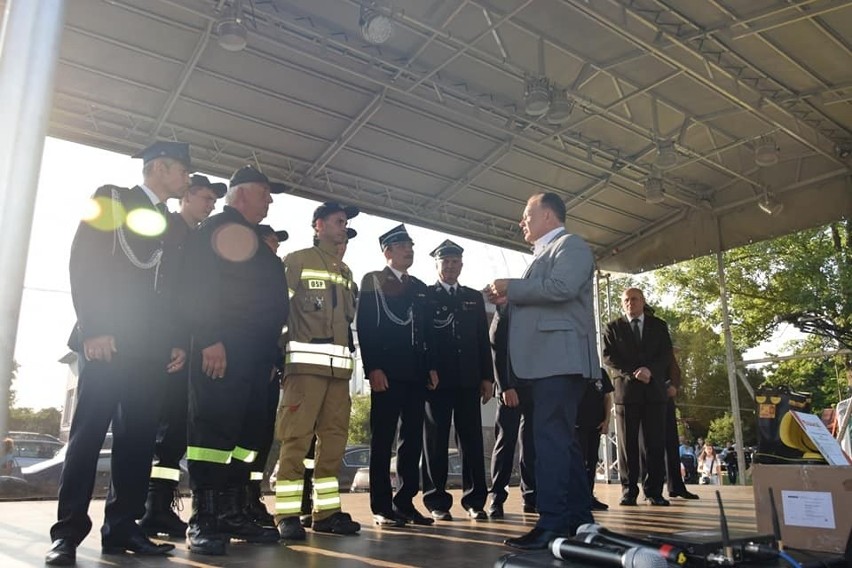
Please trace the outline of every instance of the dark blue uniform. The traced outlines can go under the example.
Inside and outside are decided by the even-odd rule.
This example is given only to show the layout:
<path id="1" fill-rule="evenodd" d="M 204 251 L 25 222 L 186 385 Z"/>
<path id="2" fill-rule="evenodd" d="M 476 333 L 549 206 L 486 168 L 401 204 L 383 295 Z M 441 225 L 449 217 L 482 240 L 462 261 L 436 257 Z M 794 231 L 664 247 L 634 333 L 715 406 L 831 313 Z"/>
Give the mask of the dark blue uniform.
<path id="1" fill-rule="evenodd" d="M 366 274 L 362 281 L 357 313 L 357 331 L 365 374 L 380 368 L 387 376 L 389 388 L 382 392 L 371 392 L 371 416 L 370 498 L 372 513 L 385 516 L 395 509 L 406 513 L 413 508 L 412 501 L 419 489 L 419 465 L 422 449 L 423 416 L 428 374 L 431 364 L 428 351 L 431 317 L 428 300 L 429 290 L 423 282 L 408 275 L 402 283 L 389 267 L 383 270 Z M 398 422 L 397 469 L 401 484 L 393 499 L 389 471 L 392 449 Z"/>
<path id="2" fill-rule="evenodd" d="M 437 389 L 427 393 L 426 400 L 424 432 L 424 457 L 422 469 L 424 505 L 431 511 L 450 511 L 453 499 L 446 489 L 448 469 L 448 446 L 451 423 L 455 423 L 456 437 L 462 460 L 463 494 L 461 503 L 465 510 L 483 510 L 488 491 L 485 477 L 480 402 L 480 385 L 482 381 L 494 381 L 493 365 L 488 337 L 488 326 L 482 293 L 457 284 L 450 294 L 439 281 L 431 289 L 432 334 L 433 362 L 438 372 L 439 382 Z"/>
<path id="3" fill-rule="evenodd" d="M 68 346 L 79 353 L 80 369 L 77 398 L 59 490 L 58 521 L 51 529 L 52 540 L 65 539 L 77 546 L 90 531 L 92 524 L 87 512 L 92 492 L 99 452 L 110 424 L 113 432 L 112 467 L 112 486 L 106 502 L 102 539 L 105 547 L 133 538 L 141 533 L 135 521 L 143 515 L 156 432 L 161 389 L 170 377 L 166 372 L 172 348 L 180 345 L 169 309 L 169 294 L 157 277 L 163 257 L 163 232 L 148 237 L 135 231 L 126 222 L 126 213 L 145 210 L 148 219 L 159 212 L 141 186 L 130 189 L 105 186 L 98 189 L 94 197 L 101 207 L 101 213 L 95 220 L 80 223 L 71 248 L 70 275 L 72 297 L 78 320 Z M 100 360 L 86 361 L 81 349 L 85 340 L 106 335 L 114 336 L 116 350 L 110 362 Z"/>

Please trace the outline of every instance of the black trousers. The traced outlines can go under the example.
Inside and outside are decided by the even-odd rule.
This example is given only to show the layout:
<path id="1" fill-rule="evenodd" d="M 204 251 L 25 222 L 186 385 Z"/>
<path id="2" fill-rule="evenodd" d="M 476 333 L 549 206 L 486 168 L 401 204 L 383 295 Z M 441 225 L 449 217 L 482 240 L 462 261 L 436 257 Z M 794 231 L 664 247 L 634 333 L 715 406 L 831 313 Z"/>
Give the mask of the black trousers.
<path id="1" fill-rule="evenodd" d="M 274 440 L 276 418 L 280 395 L 280 387 L 281 383 L 277 372 L 273 379 L 269 381 L 267 385 L 266 402 L 265 414 L 259 418 L 264 421 L 260 433 L 260 437 L 258 443 L 257 457 L 251 465 L 251 472 L 252 480 L 259 481 L 263 479 L 270 453 Z"/>
<path id="2" fill-rule="evenodd" d="M 82 355 L 78 355 L 81 365 L 78 385 L 77 402 L 70 430 L 66 456 L 60 480 L 57 521 L 51 528 L 51 539 L 68 539 L 78 545 L 92 529 L 88 511 L 93 491 L 99 454 L 111 422 L 113 435 L 113 446 L 111 452 L 111 489 L 106 501 L 102 539 L 121 540 L 139 531 L 135 521 L 143 516 L 159 415 L 160 392 L 167 377 L 165 370 L 168 359 L 165 355 L 161 361 L 130 357 L 124 350 L 113 354 L 112 362 L 92 361 L 87 363 Z"/>
<path id="3" fill-rule="evenodd" d="M 185 367 L 178 373 L 168 376 L 163 386 L 159 423 L 154 453 L 155 457 L 155 467 L 170 470 L 179 475 L 180 471 L 180 461 L 186 452 L 187 440 L 188 384 L 187 372 Z M 151 479 L 169 479 L 152 472 Z"/>
<path id="4" fill-rule="evenodd" d="M 576 436 L 582 452 L 587 481 L 590 491 L 590 495 L 594 495 L 594 490 L 596 473 L 599 456 L 601 432 L 598 429 L 600 421 L 594 424 L 587 424 L 580 421 L 577 425 Z"/>
<path id="5" fill-rule="evenodd" d="M 466 510 L 473 508 L 480 510 L 484 508 L 488 490 L 485 476 L 479 386 L 429 391 L 426 395 L 422 473 L 423 487 L 423 502 L 427 509 L 448 511 L 452 507 L 453 497 L 447 490 L 449 438 L 451 423 L 455 423 L 457 444 L 462 462 L 462 480 L 463 492 L 460 505 Z"/>
<path id="6" fill-rule="evenodd" d="M 653 402 L 651 403 L 616 404 L 616 422 L 618 441 L 619 472 L 623 495 L 629 497 L 638 497 L 640 477 L 645 497 L 661 497 L 665 474 L 665 402 Z"/>
<path id="7" fill-rule="evenodd" d="M 426 388 L 422 382 L 402 382 L 389 379 L 389 388 L 382 392 L 371 392 L 370 423 L 371 427 L 370 488 L 371 511 L 378 514 L 388 512 L 394 507 L 407 511 L 413 507 L 412 500 L 419 490 L 420 462 L 422 450 L 424 407 Z M 401 484 L 393 497 L 390 477 L 390 464 L 394 438 L 397 432 L 397 423 L 399 427 L 397 450 L 397 473 Z"/>
<path id="8" fill-rule="evenodd" d="M 520 439 L 519 460 L 521 482 L 520 489 L 524 505 L 536 507 L 536 491 L 535 470 L 536 450 L 534 440 L 534 410 L 531 390 L 525 386 L 520 386 L 515 389 L 519 399 L 519 406 L 512 408 L 505 406 L 499 398 L 495 421 L 495 435 L 496 439 L 492 454 L 491 469 L 491 486 L 492 502 L 496 504 L 504 504 L 508 495 L 507 489 L 515 462 L 515 450 Z"/>
<path id="9" fill-rule="evenodd" d="M 666 472 L 666 483 L 669 494 L 686 492 L 686 487 L 681 472 L 681 465 L 679 453 L 679 441 L 677 429 L 676 408 L 673 398 L 669 398 L 666 403 L 665 414 L 665 450 Z"/>
<path id="10" fill-rule="evenodd" d="M 193 349 L 189 373 L 188 462 L 191 488 L 195 491 L 215 489 L 248 484 L 251 469 L 263 442 L 267 437 L 268 423 L 266 419 L 269 409 L 268 399 L 270 390 L 269 384 L 274 362 L 268 349 L 258 353 L 251 342 L 226 345 L 227 363 L 225 377 L 213 379 L 204 374 L 201 368 L 201 349 Z M 206 454 L 224 455 L 231 454 L 230 463 L 226 463 L 200 456 Z"/>

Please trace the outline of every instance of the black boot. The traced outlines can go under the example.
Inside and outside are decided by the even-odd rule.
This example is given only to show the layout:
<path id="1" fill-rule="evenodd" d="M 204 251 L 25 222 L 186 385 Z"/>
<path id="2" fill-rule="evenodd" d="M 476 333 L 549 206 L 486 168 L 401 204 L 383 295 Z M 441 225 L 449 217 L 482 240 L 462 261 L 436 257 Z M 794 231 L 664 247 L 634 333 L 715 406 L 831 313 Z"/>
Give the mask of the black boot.
<path id="1" fill-rule="evenodd" d="M 152 479 L 149 484 L 146 506 L 146 512 L 142 519 L 137 522 L 147 536 L 154 537 L 160 534 L 164 534 L 174 537 L 185 537 L 187 529 L 187 524 L 181 520 L 176 511 L 180 504 L 180 495 L 178 491 L 176 482 L 159 479 Z"/>
<path id="2" fill-rule="evenodd" d="M 276 526 L 274 518 L 267 510 L 262 497 L 260 481 L 250 481 L 245 487 L 245 512 L 247 517 L 256 524 L 264 527 L 275 528 Z"/>
<path id="3" fill-rule="evenodd" d="M 243 485 L 229 487 L 219 493 L 219 501 L 220 507 L 218 519 L 218 527 L 224 535 L 231 538 L 252 543 L 273 543 L 278 542 L 280 536 L 276 528 L 263 527 L 253 522 L 245 513 L 244 506 L 245 489 Z"/>
<path id="4" fill-rule="evenodd" d="M 217 518 L 217 490 L 201 490 L 192 492 L 192 514 L 189 521 L 186 537 L 189 550 L 194 553 L 209 555 L 226 555 L 227 538 L 219 533 Z"/>

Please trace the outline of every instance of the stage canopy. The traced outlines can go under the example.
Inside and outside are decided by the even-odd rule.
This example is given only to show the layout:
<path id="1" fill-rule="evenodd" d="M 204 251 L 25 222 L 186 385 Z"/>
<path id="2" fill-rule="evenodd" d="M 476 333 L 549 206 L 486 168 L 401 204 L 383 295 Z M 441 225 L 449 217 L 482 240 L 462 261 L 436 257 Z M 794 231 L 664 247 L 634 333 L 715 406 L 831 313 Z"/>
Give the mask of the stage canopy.
<path id="1" fill-rule="evenodd" d="M 295 196 L 351 202 L 368 212 L 507 247 L 525 250 L 517 223 L 524 201 L 532 192 L 555 191 L 567 202 L 569 229 L 590 241 L 604 270 L 635 272 L 844 218 L 852 212 L 852 2 L 831 0 L 773 1 L 575 0 L 74 0 L 69 2 L 49 126 L 49 135 L 128 154 L 162 138 L 190 142 L 196 169 L 225 177 L 245 162 L 257 163 L 269 176 L 289 183 Z M 246 30 L 246 48 L 240 48 L 240 26 Z"/>

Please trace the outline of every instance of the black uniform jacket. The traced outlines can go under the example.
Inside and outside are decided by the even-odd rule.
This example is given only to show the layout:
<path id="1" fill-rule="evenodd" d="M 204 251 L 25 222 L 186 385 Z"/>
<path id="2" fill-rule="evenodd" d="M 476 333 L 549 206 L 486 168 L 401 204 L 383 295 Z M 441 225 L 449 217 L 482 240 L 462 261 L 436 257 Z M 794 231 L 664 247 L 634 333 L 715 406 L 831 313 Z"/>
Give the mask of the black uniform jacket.
<path id="1" fill-rule="evenodd" d="M 202 349 L 221 341 L 227 346 L 236 345 L 262 350 L 265 357 L 267 349 L 277 357 L 277 342 L 289 313 L 288 289 L 282 262 L 257 235 L 255 226 L 249 223 L 237 209 L 225 206 L 223 212 L 208 218 L 191 234 L 186 244 L 183 268 L 180 306 L 190 327 L 195 349 Z"/>
<path id="2" fill-rule="evenodd" d="M 645 315 L 641 342 L 637 343 L 630 324 L 624 316 L 607 324 L 604 334 L 603 361 L 610 373 L 615 390 L 614 399 L 615 404 L 624 404 L 650 402 L 663 402 L 667 401 L 666 384 L 672 353 L 672 344 L 667 325 L 663 320 L 649 315 Z M 650 383 L 646 385 L 631 376 L 636 369 L 643 366 L 648 368 L 652 375 Z"/>
<path id="3" fill-rule="evenodd" d="M 488 333 L 488 325 L 482 293 L 458 284 L 455 296 L 451 296 L 438 281 L 431 288 L 431 303 L 433 334 L 433 358 L 439 377 L 438 390 L 461 387 L 478 387 L 482 380 L 494 381 L 494 372 Z"/>
<path id="4" fill-rule="evenodd" d="M 367 273 L 363 278 L 359 295 L 356 322 L 356 326 L 365 374 L 377 369 L 383 370 L 388 378 L 393 381 L 425 383 L 428 379 L 428 370 L 434 369 L 431 351 L 431 318 L 428 287 L 417 278 L 409 275 L 407 283 L 403 284 L 387 266 L 384 270 Z"/>
<path id="5" fill-rule="evenodd" d="M 161 264 L 168 252 L 157 262 L 167 230 L 148 236 L 132 229 L 152 224 L 158 229 L 155 216 L 160 214 L 144 191 L 139 185 L 131 189 L 103 185 L 92 196 L 101 208 L 96 218 L 80 222 L 72 244 L 69 267 L 72 298 L 78 320 L 68 342 L 70 349 L 81 352 L 83 340 L 104 335 L 113 335 L 117 350 L 126 356 L 169 360 L 171 348 L 186 343 L 179 338 L 170 313 L 166 287 L 158 277 Z M 140 218 L 148 223 L 134 224 L 131 220 Z"/>

